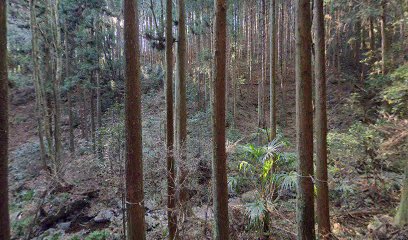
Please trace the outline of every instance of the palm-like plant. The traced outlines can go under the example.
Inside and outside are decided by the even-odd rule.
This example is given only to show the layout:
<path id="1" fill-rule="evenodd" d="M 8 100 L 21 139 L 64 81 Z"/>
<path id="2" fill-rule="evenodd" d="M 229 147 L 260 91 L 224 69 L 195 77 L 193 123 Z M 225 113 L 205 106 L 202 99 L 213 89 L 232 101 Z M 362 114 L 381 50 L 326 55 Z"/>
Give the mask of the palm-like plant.
<path id="1" fill-rule="evenodd" d="M 278 137 L 265 146 L 257 146 L 250 144 L 240 147 L 243 160 L 240 161 L 238 169 L 240 177 L 251 183 L 258 193 L 256 199 L 246 205 L 246 210 L 249 220 L 249 227 L 259 229 L 262 227 L 265 235 L 265 229 L 268 229 L 269 223 L 270 208 L 275 201 L 279 198 L 279 194 L 281 190 L 294 190 L 296 187 L 296 172 L 292 171 L 296 158 L 294 154 L 284 152 L 283 149 L 285 145 Z M 238 186 L 238 181 L 232 177 L 229 181 L 231 189 Z"/>

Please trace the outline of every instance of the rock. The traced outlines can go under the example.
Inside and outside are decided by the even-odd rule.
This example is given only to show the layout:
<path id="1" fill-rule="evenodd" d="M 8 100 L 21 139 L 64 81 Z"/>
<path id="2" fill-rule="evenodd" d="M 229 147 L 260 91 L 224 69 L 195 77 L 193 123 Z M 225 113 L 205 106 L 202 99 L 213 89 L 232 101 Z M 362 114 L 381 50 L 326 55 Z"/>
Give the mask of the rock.
<path id="1" fill-rule="evenodd" d="M 57 224 L 57 228 L 64 231 L 68 231 L 69 230 L 71 226 L 71 222 L 65 222 Z"/>
<path id="2" fill-rule="evenodd" d="M 157 203 L 153 200 L 148 199 L 148 200 L 145 201 L 144 206 L 146 210 L 153 210 L 157 207 Z"/>
<path id="3" fill-rule="evenodd" d="M 94 219 L 95 222 L 98 223 L 104 223 L 109 222 L 113 219 L 114 215 L 114 211 L 112 210 L 101 210 Z"/>
<path id="4" fill-rule="evenodd" d="M 373 239 L 387 239 L 387 235 L 388 229 L 392 226 L 393 218 L 387 215 L 382 215 L 378 216 L 375 216 L 374 218 L 367 227 L 368 230 Z"/>
<path id="5" fill-rule="evenodd" d="M 213 210 L 212 212 L 212 207 L 209 207 L 209 206 L 205 204 L 199 207 L 193 207 L 193 213 L 196 218 L 202 221 L 211 221 L 214 217 Z"/>
<path id="6" fill-rule="evenodd" d="M 158 219 L 157 219 L 151 215 L 147 215 L 146 217 L 145 215 L 146 226 L 147 224 L 147 231 L 151 231 L 155 228 L 159 226 L 160 223 Z"/>
<path id="7" fill-rule="evenodd" d="M 43 214 L 45 217 L 40 221 L 41 229 L 45 230 L 51 227 L 56 225 L 59 221 L 63 220 L 72 215 L 83 210 L 85 208 L 89 207 L 90 203 L 90 202 L 84 199 L 72 199 L 68 201 L 63 203 L 57 204 L 57 206 L 51 204 L 48 208 L 43 208 L 42 210 Z"/>
<path id="8" fill-rule="evenodd" d="M 159 227 L 160 226 L 166 226 L 167 222 L 167 212 L 164 210 L 156 210 L 158 211 L 154 211 L 145 215 L 145 219 L 147 228 L 148 231 L 152 231 L 154 229 Z"/>
<path id="9" fill-rule="evenodd" d="M 250 203 L 255 202 L 258 197 L 259 199 L 259 194 L 257 190 L 251 190 L 253 191 L 249 191 L 243 194 L 242 194 L 241 198 L 244 203 Z"/>
<path id="10" fill-rule="evenodd" d="M 10 217 L 11 221 L 16 221 L 20 219 L 22 215 L 22 211 L 16 211 L 18 212 L 14 212 L 10 213 Z"/>
<path id="11" fill-rule="evenodd" d="M 25 104 L 35 99 L 35 91 L 34 87 L 25 87 L 27 88 L 23 88 L 16 90 L 12 96 L 11 102 L 12 104 L 17 106 Z"/>

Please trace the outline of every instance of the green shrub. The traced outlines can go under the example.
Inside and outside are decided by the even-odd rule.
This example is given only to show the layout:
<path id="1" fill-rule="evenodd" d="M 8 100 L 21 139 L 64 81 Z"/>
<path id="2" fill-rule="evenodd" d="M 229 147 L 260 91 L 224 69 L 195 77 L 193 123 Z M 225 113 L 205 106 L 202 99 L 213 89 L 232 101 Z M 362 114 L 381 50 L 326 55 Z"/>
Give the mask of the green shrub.
<path id="1" fill-rule="evenodd" d="M 22 194 L 22 200 L 25 201 L 31 201 L 34 195 L 34 191 L 33 190 L 29 190 L 25 192 Z"/>
<path id="2" fill-rule="evenodd" d="M 12 229 L 16 237 L 20 237 L 24 236 L 26 232 L 28 227 L 29 227 L 32 222 L 33 218 L 34 217 L 30 216 L 29 217 L 22 219 L 16 221 L 12 223 Z"/>
<path id="3" fill-rule="evenodd" d="M 108 239 L 109 235 L 109 232 L 105 230 L 103 231 L 95 231 L 88 235 L 85 239 L 86 240 L 104 240 Z"/>
<path id="4" fill-rule="evenodd" d="M 375 153 L 379 147 L 379 146 L 382 141 L 382 137 L 380 133 L 371 126 L 366 125 L 361 123 L 355 123 L 345 132 L 329 132 L 328 137 L 329 160 L 334 161 L 339 164 L 353 162 L 349 160 L 354 160 L 354 162 L 366 162 L 366 160 L 373 160 L 371 155 Z"/>
<path id="5" fill-rule="evenodd" d="M 47 240 L 59 240 L 61 238 L 62 234 L 63 233 L 56 233 L 54 234 L 50 237 L 47 238 Z"/>
<path id="6" fill-rule="evenodd" d="M 156 91 L 160 89 L 163 85 L 164 76 L 164 72 L 161 66 L 159 65 L 153 65 L 155 66 L 148 67 L 144 67 L 142 70 L 142 79 L 141 83 L 142 87 L 142 91 L 143 93 L 147 93 L 151 91 Z"/>
<path id="7" fill-rule="evenodd" d="M 392 81 L 391 77 L 387 75 L 378 75 L 378 74 L 370 77 L 365 83 L 368 90 L 376 91 L 384 89 L 385 87 L 389 85 Z"/>
<path id="8" fill-rule="evenodd" d="M 383 99 L 386 103 L 386 110 L 391 113 L 403 118 L 408 116 L 408 63 L 395 71 L 391 75 L 392 80 L 393 80 L 391 84 L 385 88 L 382 92 Z"/>
<path id="9" fill-rule="evenodd" d="M 12 71 L 10 71 L 9 74 L 9 80 L 12 87 L 16 87 L 17 89 L 22 88 L 29 86 L 32 86 L 32 80 L 30 75 L 24 74 Z"/>
<path id="10" fill-rule="evenodd" d="M 239 154 L 242 160 L 238 163 L 238 174 L 234 176 L 230 176 L 228 180 L 229 189 L 238 192 L 244 183 L 255 189 L 257 194 L 246 206 L 246 212 L 249 219 L 249 227 L 256 230 L 261 230 L 264 224 L 269 225 L 269 214 L 268 206 L 272 206 L 279 197 L 281 190 L 295 190 L 297 175 L 294 169 L 296 161 L 296 155 L 292 153 L 287 153 L 283 151 L 285 144 L 279 138 L 274 140 L 265 146 L 257 146 L 250 144 L 242 146 L 238 149 Z"/>

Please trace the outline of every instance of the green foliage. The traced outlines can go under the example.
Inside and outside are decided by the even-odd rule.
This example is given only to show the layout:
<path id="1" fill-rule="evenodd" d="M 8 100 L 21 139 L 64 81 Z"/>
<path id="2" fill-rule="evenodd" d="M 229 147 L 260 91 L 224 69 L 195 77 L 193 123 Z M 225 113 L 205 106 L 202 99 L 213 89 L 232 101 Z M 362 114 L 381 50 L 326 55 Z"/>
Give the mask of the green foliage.
<path id="1" fill-rule="evenodd" d="M 113 117 L 110 119 L 110 123 L 101 128 L 98 133 L 100 137 L 100 142 L 98 142 L 99 148 L 104 149 L 105 155 L 103 156 L 107 156 L 107 160 L 116 162 L 120 162 L 120 156 L 123 154 L 124 148 L 125 129 L 124 122 L 124 104 L 115 104 L 109 109 L 106 111 Z"/>
<path id="2" fill-rule="evenodd" d="M 259 229 L 269 216 L 268 205 L 272 205 L 279 197 L 282 190 L 288 190 L 295 191 L 297 176 L 295 171 L 293 171 L 296 160 L 295 154 L 281 151 L 286 144 L 277 138 L 265 146 L 256 146 L 252 144 L 248 144 L 240 147 L 238 151 L 241 158 L 237 166 L 238 170 L 238 174 L 234 176 L 230 176 L 228 180 L 229 189 L 237 192 L 248 184 L 251 188 L 255 188 L 258 193 L 254 200 L 246 205 L 246 211 L 249 218 L 249 227 Z"/>
<path id="3" fill-rule="evenodd" d="M 31 201 L 34 195 L 34 191 L 33 190 L 29 190 L 25 192 L 22 194 L 22 200 L 25 201 Z"/>
<path id="4" fill-rule="evenodd" d="M 9 80 L 11 84 L 12 87 L 20 88 L 32 85 L 32 81 L 31 77 L 26 74 L 22 74 L 14 71 L 9 71 Z"/>
<path id="5" fill-rule="evenodd" d="M 340 160 L 346 162 L 351 159 L 358 161 L 364 161 L 371 156 L 368 155 L 377 149 L 382 140 L 381 134 L 371 126 L 366 125 L 362 123 L 355 123 L 349 128 L 347 132 L 329 132 L 328 137 L 329 159 L 335 161 Z"/>
<path id="6" fill-rule="evenodd" d="M 264 201 L 257 199 L 255 202 L 246 204 L 246 213 L 249 219 L 249 227 L 252 228 L 257 228 L 262 226 L 265 216 L 266 211 L 267 213 L 267 207 Z"/>
<path id="7" fill-rule="evenodd" d="M 346 181 L 347 182 L 342 182 L 338 184 L 337 183 L 335 187 L 331 193 L 332 197 L 335 198 L 341 198 L 347 200 L 351 195 L 355 193 L 356 186 Z"/>
<path id="8" fill-rule="evenodd" d="M 392 80 L 393 80 L 391 84 L 386 87 L 382 92 L 383 99 L 386 103 L 386 109 L 391 113 L 403 118 L 408 116 L 408 63 L 407 65 L 402 66 L 395 71 L 391 75 Z"/>
<path id="9" fill-rule="evenodd" d="M 18 237 L 23 237 L 25 234 L 28 228 L 31 224 L 33 220 L 33 216 L 29 216 L 27 217 L 22 219 L 16 220 L 16 221 L 12 223 L 12 231 L 13 231 L 15 236 Z"/>
<path id="10" fill-rule="evenodd" d="M 242 138 L 242 134 L 241 133 L 238 129 L 234 128 L 230 127 L 232 128 L 228 128 L 227 133 L 227 137 L 228 141 L 235 142 L 241 139 Z"/>
<path id="11" fill-rule="evenodd" d="M 229 192 L 236 192 L 240 190 L 239 179 L 237 176 L 228 176 L 228 181 L 227 179 Z"/>
<path id="12" fill-rule="evenodd" d="M 56 233 L 51 236 L 46 238 L 48 240 L 59 240 L 61 238 L 62 234 L 63 233 Z"/>
<path id="13" fill-rule="evenodd" d="M 141 80 L 142 88 L 142 93 L 146 93 L 152 90 L 156 90 L 156 91 L 161 87 L 163 86 L 164 78 L 164 72 L 161 66 L 162 65 L 153 65 L 155 66 L 148 67 L 144 67 L 142 70 L 142 82 Z"/>
<path id="14" fill-rule="evenodd" d="M 375 91 L 375 92 L 380 91 L 392 83 L 392 79 L 387 75 L 374 75 L 370 77 L 370 78 L 366 83 L 367 86 L 366 86 L 368 90 Z"/>
<path id="15" fill-rule="evenodd" d="M 373 100 L 382 106 L 383 111 L 397 116 L 405 119 L 408 115 L 408 64 L 405 64 L 397 69 L 389 75 L 373 74 L 366 82 L 366 89 L 374 95 Z M 356 95 L 353 100 L 357 102 L 362 102 L 364 100 L 361 95 Z"/>
<path id="16" fill-rule="evenodd" d="M 109 232 L 105 230 L 103 231 L 95 231 L 88 235 L 85 239 L 86 240 L 104 240 L 108 239 L 109 235 Z"/>

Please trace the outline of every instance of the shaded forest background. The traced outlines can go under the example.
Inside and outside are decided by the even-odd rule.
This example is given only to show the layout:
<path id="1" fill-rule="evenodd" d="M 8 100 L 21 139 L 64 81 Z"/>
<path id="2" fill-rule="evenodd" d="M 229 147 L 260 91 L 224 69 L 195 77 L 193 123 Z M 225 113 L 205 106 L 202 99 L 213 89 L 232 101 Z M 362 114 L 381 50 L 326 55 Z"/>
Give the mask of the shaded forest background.
<path id="1" fill-rule="evenodd" d="M 125 201 L 124 49 L 122 1 L 118 0 L 60 0 L 58 5 L 53 1 L 26 1 L 8 0 L 8 31 L 10 106 L 10 207 L 13 239 L 122 239 L 125 233 L 124 207 Z M 325 2 L 328 132 L 328 163 L 331 219 L 333 235 L 339 239 L 408 239 L 407 217 L 399 223 L 395 217 L 400 202 L 408 156 L 408 3 L 404 0 L 331 0 Z M 230 226 L 232 239 L 256 239 L 262 236 L 266 199 L 272 203 L 268 207 L 272 237 L 276 239 L 296 239 L 296 171 L 295 136 L 295 20 L 294 1 L 276 1 L 277 107 L 277 140 L 268 144 L 270 56 L 270 16 L 269 1 L 252 1 L 230 0 L 227 18 L 227 138 Z M 174 154 L 185 173 L 185 179 L 179 187 L 186 189 L 187 196 L 178 214 L 181 239 L 210 239 L 213 220 L 211 182 L 211 114 L 214 37 L 214 1 L 185 1 L 187 34 L 186 65 L 187 155 Z M 148 239 L 163 239 L 167 238 L 166 180 L 165 27 L 165 1 L 141 0 L 139 5 L 142 76 L 142 111 L 146 222 Z M 267 154 L 275 154 L 278 160 L 265 185 L 262 177 Z M 178 13 L 173 6 L 174 41 L 177 45 Z"/>

